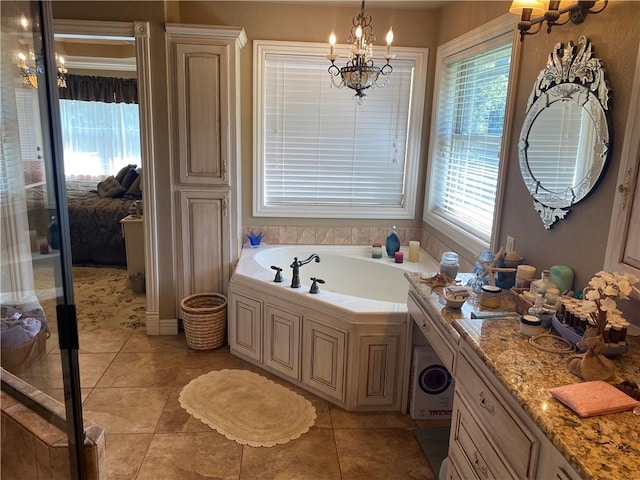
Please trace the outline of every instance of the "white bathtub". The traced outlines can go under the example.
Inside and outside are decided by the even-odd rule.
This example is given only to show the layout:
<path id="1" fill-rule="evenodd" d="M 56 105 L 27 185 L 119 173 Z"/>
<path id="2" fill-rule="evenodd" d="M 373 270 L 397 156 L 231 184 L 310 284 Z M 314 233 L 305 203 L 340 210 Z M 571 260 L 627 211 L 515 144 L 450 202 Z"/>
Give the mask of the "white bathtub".
<path id="1" fill-rule="evenodd" d="M 279 245 L 243 249 L 235 271 L 234 276 L 239 276 L 263 283 L 262 287 L 273 288 L 274 294 L 282 294 L 284 288 L 291 297 L 308 297 L 307 300 L 320 304 L 325 303 L 331 308 L 338 308 L 357 313 L 406 312 L 406 305 L 408 286 L 404 273 L 408 271 L 425 273 L 436 272 L 440 266 L 437 261 L 423 251 L 420 252 L 420 262 L 408 262 L 408 247 L 401 247 L 406 262 L 398 264 L 383 251 L 383 258 L 375 259 L 371 257 L 371 246 L 337 246 Z M 318 264 L 314 260 L 300 268 L 301 287 L 296 289 L 290 287 L 292 276 L 291 265 L 295 256 L 302 261 L 314 253 L 318 254 L 321 260 Z M 310 295 L 311 277 L 321 278 L 325 283 L 319 285 L 320 293 Z M 274 283 L 275 271 L 270 266 L 282 267 L 283 283 Z"/>
<path id="2" fill-rule="evenodd" d="M 348 410 L 365 411 L 405 411 L 408 394 L 411 328 L 406 306 L 409 284 L 404 275 L 407 270 L 433 274 L 438 268 L 438 263 L 421 250 L 420 263 L 395 263 L 391 258 L 371 259 L 371 247 L 359 246 L 264 246 L 254 249 L 243 249 L 229 286 L 228 320 L 230 352 L 252 363 Z M 315 252 L 321 259 L 319 263 L 311 262 L 300 267 L 301 288 L 291 288 L 292 270 L 290 266 L 296 257 L 302 261 Z M 310 294 L 311 276 L 325 280 L 318 294 Z M 271 266 L 282 267 L 283 283 L 273 282 L 276 272 Z M 405 259 L 409 253 L 403 248 Z"/>

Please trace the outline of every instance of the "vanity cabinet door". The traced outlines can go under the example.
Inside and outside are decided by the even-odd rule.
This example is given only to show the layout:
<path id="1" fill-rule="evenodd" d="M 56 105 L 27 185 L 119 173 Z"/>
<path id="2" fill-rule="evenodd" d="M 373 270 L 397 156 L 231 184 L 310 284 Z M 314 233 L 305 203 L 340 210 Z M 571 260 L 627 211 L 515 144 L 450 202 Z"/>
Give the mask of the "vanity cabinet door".
<path id="1" fill-rule="evenodd" d="M 469 354 L 465 349 L 461 349 L 456 365 L 456 395 L 454 405 L 462 400 L 466 408 L 478 424 L 490 443 L 513 472 L 513 478 L 524 479 L 530 479 L 535 478 L 535 473 L 540 447 L 540 441 L 533 432 L 528 429 L 515 412 L 503 399 L 497 388 L 487 380 L 482 373 L 483 370 L 468 358 Z"/>
<path id="2" fill-rule="evenodd" d="M 389 327 L 389 333 L 370 333 L 360 330 L 357 336 L 357 378 L 356 407 L 395 407 L 400 408 L 401 394 L 401 388 L 404 371 L 398 371 L 398 365 L 404 365 L 404 351 L 406 336 L 406 327 L 398 328 Z"/>
<path id="3" fill-rule="evenodd" d="M 302 320 L 302 316 L 297 314 L 272 305 L 267 305 L 265 309 L 265 365 L 295 380 L 300 380 L 300 336 Z"/>
<path id="4" fill-rule="evenodd" d="M 253 298 L 235 293 L 231 293 L 229 300 L 229 314 L 228 318 L 229 332 L 229 343 L 231 351 L 247 357 L 258 362 L 262 362 L 262 302 Z"/>
<path id="5" fill-rule="evenodd" d="M 307 385 L 326 394 L 339 401 L 344 403 L 345 353 L 347 332 L 335 328 L 305 317 L 303 331 L 303 353 L 302 380 Z"/>

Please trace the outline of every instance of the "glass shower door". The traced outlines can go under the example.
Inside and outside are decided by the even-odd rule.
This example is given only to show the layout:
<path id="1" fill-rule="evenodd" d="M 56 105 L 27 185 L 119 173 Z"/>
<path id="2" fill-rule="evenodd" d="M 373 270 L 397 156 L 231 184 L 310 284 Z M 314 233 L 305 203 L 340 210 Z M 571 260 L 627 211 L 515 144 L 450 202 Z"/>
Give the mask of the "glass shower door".
<path id="1" fill-rule="evenodd" d="M 71 478 L 84 478 L 84 442 L 78 361 L 78 336 L 72 283 L 68 220 L 62 160 L 57 89 L 64 86 L 64 63 L 54 52 L 50 2 L 3 1 L 1 8 L 1 82 L 0 109 L 2 140 L 0 154 L 0 274 L 2 318 L 1 346 L 3 374 L 2 389 L 17 398 L 67 435 L 69 455 L 63 460 Z M 37 478 L 37 466 L 29 457 L 9 459 L 2 455 L 3 478 Z M 65 406 L 57 409 L 50 402 L 39 400 L 32 387 L 58 400 Z"/>

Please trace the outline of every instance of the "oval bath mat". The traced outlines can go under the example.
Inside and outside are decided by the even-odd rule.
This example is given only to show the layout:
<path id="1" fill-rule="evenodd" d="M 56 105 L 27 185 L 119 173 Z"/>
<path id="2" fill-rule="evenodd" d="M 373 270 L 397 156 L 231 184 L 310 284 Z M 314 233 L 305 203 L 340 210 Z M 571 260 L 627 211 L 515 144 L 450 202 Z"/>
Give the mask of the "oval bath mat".
<path id="1" fill-rule="evenodd" d="M 182 389 L 179 398 L 180 404 L 186 411 L 229 439 L 241 444 L 256 447 L 269 447 L 279 444 L 284 444 L 308 431 L 314 423 L 316 416 L 315 408 L 308 400 L 283 386 L 253 372 L 234 369 L 226 369 L 218 371 L 212 371 L 193 380 Z"/>

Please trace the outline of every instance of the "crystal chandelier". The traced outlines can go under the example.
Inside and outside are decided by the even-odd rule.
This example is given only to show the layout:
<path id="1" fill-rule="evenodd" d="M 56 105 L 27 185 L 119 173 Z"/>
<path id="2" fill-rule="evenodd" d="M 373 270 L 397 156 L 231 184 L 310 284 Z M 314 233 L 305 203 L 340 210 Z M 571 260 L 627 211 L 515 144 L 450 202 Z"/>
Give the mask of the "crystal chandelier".
<path id="1" fill-rule="evenodd" d="M 380 87 L 384 86 L 388 81 L 388 75 L 394 70 L 389 61 L 396 56 L 391 54 L 391 44 L 393 40 L 393 32 L 391 27 L 386 37 L 387 47 L 383 57 L 386 61 L 385 65 L 378 67 L 374 65 L 373 56 L 373 45 L 375 38 L 371 21 L 371 16 L 365 15 L 365 1 L 363 0 L 360 13 L 353 17 L 351 33 L 349 39 L 350 47 L 348 60 L 345 66 L 340 68 L 334 64 L 339 57 L 335 52 L 336 35 L 332 32 L 330 36 L 330 53 L 327 57 L 331 62 L 328 72 L 330 73 L 333 85 L 339 88 L 346 86 L 356 91 L 355 96 L 360 102 L 366 95 L 364 91 L 374 85 Z M 382 84 L 377 81 L 381 74 L 385 80 Z M 340 77 L 339 81 L 335 80 Z"/>
<path id="2" fill-rule="evenodd" d="M 44 74 L 44 70 L 42 56 L 40 53 L 37 54 L 30 48 L 27 55 L 22 52 L 18 53 L 19 66 L 22 72 L 23 81 L 25 85 L 29 85 L 34 88 L 38 88 L 38 76 L 42 76 Z M 65 66 L 64 58 L 56 53 L 55 58 L 57 70 L 57 84 L 59 88 L 67 88 L 66 77 L 67 69 Z"/>

